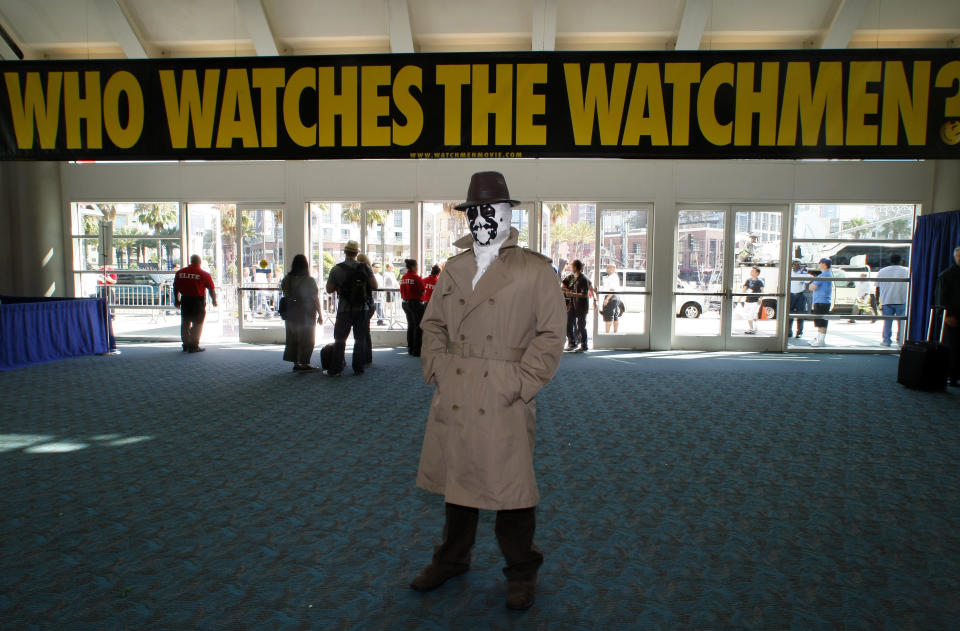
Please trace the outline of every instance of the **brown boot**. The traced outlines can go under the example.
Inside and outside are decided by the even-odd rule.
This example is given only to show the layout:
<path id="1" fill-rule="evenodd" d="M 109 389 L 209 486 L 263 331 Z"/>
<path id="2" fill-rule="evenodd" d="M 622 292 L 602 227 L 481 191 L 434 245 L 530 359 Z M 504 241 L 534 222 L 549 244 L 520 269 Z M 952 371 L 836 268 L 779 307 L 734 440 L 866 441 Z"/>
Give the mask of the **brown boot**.
<path id="1" fill-rule="evenodd" d="M 449 579 L 465 572 L 470 568 L 467 566 L 442 566 L 435 563 L 432 563 L 427 566 L 411 581 L 410 586 L 414 590 L 422 592 L 431 591 L 439 587 Z"/>
<path id="2" fill-rule="evenodd" d="M 530 580 L 528 581 L 508 581 L 507 586 L 506 606 L 510 609 L 517 610 L 524 610 L 528 609 L 533 605 L 535 597 L 536 580 Z"/>

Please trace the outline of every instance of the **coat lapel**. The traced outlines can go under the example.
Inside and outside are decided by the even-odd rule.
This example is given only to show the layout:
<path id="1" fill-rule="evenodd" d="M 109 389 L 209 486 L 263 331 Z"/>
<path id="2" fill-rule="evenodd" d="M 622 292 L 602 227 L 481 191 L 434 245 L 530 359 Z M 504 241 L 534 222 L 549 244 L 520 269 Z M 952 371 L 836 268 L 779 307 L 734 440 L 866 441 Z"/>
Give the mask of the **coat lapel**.
<path id="1" fill-rule="evenodd" d="M 454 258 L 450 259 L 445 267 L 445 271 L 449 273 L 457 290 L 457 293 L 463 296 L 469 295 L 472 291 L 472 281 L 477 269 L 475 256 L 470 252 Z"/>

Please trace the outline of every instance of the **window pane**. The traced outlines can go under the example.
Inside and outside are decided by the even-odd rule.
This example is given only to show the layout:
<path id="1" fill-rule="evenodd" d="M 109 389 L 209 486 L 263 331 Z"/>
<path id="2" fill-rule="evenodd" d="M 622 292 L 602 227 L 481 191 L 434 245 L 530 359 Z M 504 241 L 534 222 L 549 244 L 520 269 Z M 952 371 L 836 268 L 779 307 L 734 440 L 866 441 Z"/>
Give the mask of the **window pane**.
<path id="1" fill-rule="evenodd" d="M 831 259 L 832 286 L 824 344 L 829 347 L 864 348 L 884 349 L 892 346 L 885 338 L 884 325 L 896 332 L 902 324 L 907 305 L 882 305 L 882 299 L 895 283 L 877 281 L 880 270 L 895 263 L 891 260 L 899 255 L 898 266 L 909 267 L 911 255 L 911 244 L 916 206 L 909 204 L 798 204 L 795 209 L 794 240 L 790 249 L 792 258 L 799 261 L 796 276 L 806 277 L 803 272 L 819 273 L 818 262 L 823 258 Z M 810 319 L 811 301 L 809 289 L 802 293 L 803 281 L 796 279 L 791 290 L 791 313 L 806 318 L 791 318 L 788 349 L 805 351 L 818 333 Z M 905 296 L 909 296 L 909 281 L 896 286 Z M 894 343 L 903 339 L 898 333 L 891 336 Z M 802 336 L 796 335 L 802 321 Z"/>
<path id="2" fill-rule="evenodd" d="M 794 239 L 901 239 L 908 240 L 912 238 L 914 217 L 916 210 L 915 205 L 907 204 L 797 204 L 794 217 Z"/>
<path id="3" fill-rule="evenodd" d="M 211 273 L 216 287 L 227 285 L 235 286 L 237 270 L 236 249 L 237 230 L 236 221 L 236 205 L 231 203 L 204 204 L 200 203 L 189 203 L 188 207 L 190 231 L 188 238 L 188 249 L 191 254 L 200 254 L 205 264 L 205 268 Z M 250 225 L 247 221 L 244 226 L 245 235 L 249 237 Z M 225 297 L 228 292 L 222 292 Z"/>
<path id="4" fill-rule="evenodd" d="M 646 329 L 646 316 L 647 296 L 630 292 L 646 291 L 646 266 L 648 210 L 624 210 L 608 209 L 602 211 L 599 259 L 599 301 L 601 321 L 599 335 L 643 334 Z"/>
<path id="5" fill-rule="evenodd" d="M 721 332 L 721 301 L 718 295 L 711 295 L 722 291 L 724 229 L 726 212 L 718 210 L 680 210 L 678 216 L 677 277 L 675 303 L 675 336 L 718 336 Z M 738 228 L 747 227 L 748 217 L 738 214 L 734 225 Z"/>
<path id="6" fill-rule="evenodd" d="M 577 202 L 552 202 L 543 204 L 545 221 L 542 230 L 542 238 L 543 252 L 549 256 L 558 264 L 561 258 L 568 262 L 578 259 L 584 262 L 584 273 L 590 278 L 594 278 L 592 269 L 595 231 L 596 204 Z"/>
<path id="7" fill-rule="evenodd" d="M 99 234 L 99 221 L 112 221 L 114 233 L 166 236 L 179 235 L 180 215 L 178 202 L 80 202 L 74 204 L 74 217 L 73 226 L 74 234 Z"/>
<path id="8" fill-rule="evenodd" d="M 458 202 L 424 202 L 422 206 L 422 224 L 424 268 L 427 274 L 433 265 L 443 265 L 447 259 L 456 254 L 460 250 L 452 244 L 459 238 L 469 233 L 465 212 L 456 210 L 453 206 Z"/>

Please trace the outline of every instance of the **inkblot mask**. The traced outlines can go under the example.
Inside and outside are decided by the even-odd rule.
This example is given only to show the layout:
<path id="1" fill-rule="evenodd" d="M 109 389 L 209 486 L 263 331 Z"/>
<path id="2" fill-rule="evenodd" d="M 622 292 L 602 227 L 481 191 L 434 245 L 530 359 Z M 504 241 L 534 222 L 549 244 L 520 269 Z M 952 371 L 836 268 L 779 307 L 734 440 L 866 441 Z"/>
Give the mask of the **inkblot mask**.
<path id="1" fill-rule="evenodd" d="M 484 204 L 468 207 L 466 211 L 469 226 L 476 245 L 483 247 L 501 244 L 508 237 L 512 213 L 512 206 L 508 203 L 499 203 L 495 204 Z"/>

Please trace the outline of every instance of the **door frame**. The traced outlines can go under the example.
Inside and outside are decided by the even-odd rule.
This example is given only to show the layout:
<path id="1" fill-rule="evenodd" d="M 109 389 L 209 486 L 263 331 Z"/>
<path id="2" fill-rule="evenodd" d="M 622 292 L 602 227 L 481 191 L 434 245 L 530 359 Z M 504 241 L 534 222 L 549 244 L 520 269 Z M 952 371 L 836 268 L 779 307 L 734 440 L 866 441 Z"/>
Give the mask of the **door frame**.
<path id="1" fill-rule="evenodd" d="M 269 344 L 283 344 L 285 340 L 285 329 L 282 319 L 278 318 L 268 324 L 263 323 L 253 326 L 245 322 L 244 311 L 246 304 L 245 293 L 264 289 L 245 284 L 243 274 L 243 238 L 242 229 L 237 229 L 236 246 L 238 255 L 236 259 L 238 284 L 237 293 L 238 338 L 241 343 Z M 285 203 L 279 202 L 251 203 L 247 202 L 236 202 L 236 226 L 242 226 L 243 211 L 264 210 L 281 211 L 281 224 L 283 228 L 283 239 L 282 243 L 285 253 L 287 249 L 287 231 L 285 225 L 289 219 Z M 281 278 L 274 278 L 278 289 Z M 286 261 L 279 259 L 282 264 L 286 265 Z"/>
<path id="2" fill-rule="evenodd" d="M 647 215 L 646 268 L 646 280 L 643 292 L 630 292 L 632 295 L 644 295 L 643 333 L 606 334 L 599 332 L 601 317 L 598 309 L 593 309 L 592 330 L 593 348 L 598 349 L 622 349 L 645 350 L 650 348 L 650 331 L 653 296 L 650 282 L 655 272 L 655 266 L 652 254 L 654 245 L 653 240 L 655 215 L 653 202 L 603 202 L 597 201 L 596 206 L 594 244 L 593 278 L 590 280 L 599 291 L 601 268 L 598 260 L 601 255 L 601 245 L 604 213 L 622 211 L 646 211 Z M 597 295 L 598 304 L 602 303 L 602 296 Z"/>
<path id="3" fill-rule="evenodd" d="M 671 329 L 671 349 L 684 350 L 764 352 L 783 352 L 786 347 L 786 336 L 785 325 L 789 309 L 787 289 L 789 280 L 789 244 L 792 222 L 792 206 L 788 203 L 715 203 L 700 203 L 678 204 L 674 222 L 672 285 L 674 290 L 670 299 L 676 302 L 676 296 L 689 295 L 715 296 L 720 298 L 721 327 L 718 335 L 677 335 L 676 330 L 677 317 L 673 318 Z M 760 299 L 773 297 L 777 300 L 776 329 L 774 336 L 733 336 L 733 312 L 734 300 L 741 292 L 733 287 L 736 262 L 736 216 L 738 212 L 775 212 L 781 214 L 780 231 L 780 263 L 776 277 L 778 288 L 774 291 L 765 291 Z M 679 231 L 679 217 L 681 211 L 720 211 L 724 213 L 723 271 L 721 281 L 721 292 L 678 292 L 676 288 L 678 283 Z"/>

